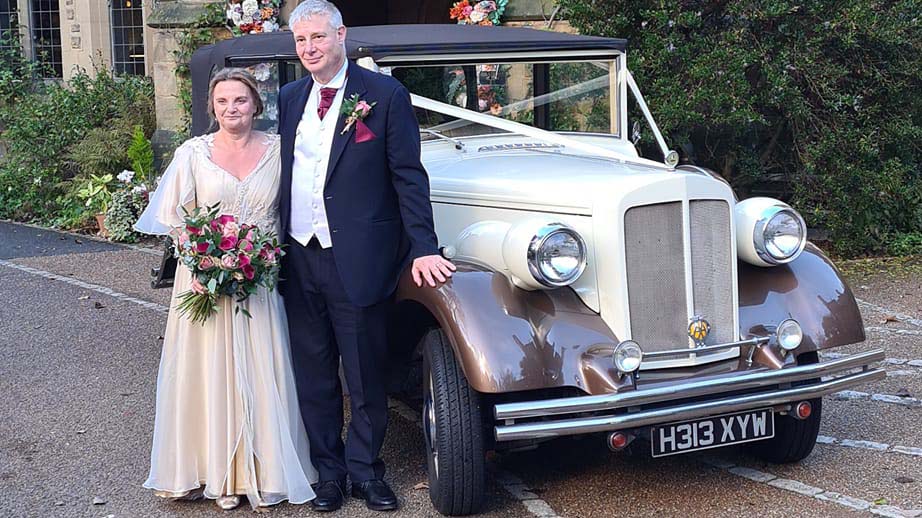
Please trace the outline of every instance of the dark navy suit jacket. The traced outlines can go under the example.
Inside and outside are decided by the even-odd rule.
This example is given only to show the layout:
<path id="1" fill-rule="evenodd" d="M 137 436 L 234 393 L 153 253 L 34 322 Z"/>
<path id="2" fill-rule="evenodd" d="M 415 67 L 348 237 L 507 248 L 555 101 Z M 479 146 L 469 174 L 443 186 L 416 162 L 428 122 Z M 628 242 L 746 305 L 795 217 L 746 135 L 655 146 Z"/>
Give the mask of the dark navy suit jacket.
<path id="1" fill-rule="evenodd" d="M 438 253 L 431 208 L 428 177 L 420 161 L 420 141 L 419 128 L 407 89 L 394 78 L 367 70 L 349 61 L 343 101 L 355 94 L 368 103 L 377 103 L 363 121 L 376 136 L 374 140 L 355 143 L 355 124 L 344 135 L 345 115 L 330 112 L 326 117 L 337 116 L 338 120 L 331 149 L 324 190 L 325 208 L 331 234 L 335 262 L 348 298 L 356 305 L 369 306 L 384 300 L 393 292 L 402 271 L 412 259 Z M 279 204 L 282 239 L 286 238 L 290 223 L 292 168 L 295 134 L 314 80 L 309 76 L 281 87 L 279 98 L 279 131 L 281 135 L 281 161 L 282 165 Z"/>

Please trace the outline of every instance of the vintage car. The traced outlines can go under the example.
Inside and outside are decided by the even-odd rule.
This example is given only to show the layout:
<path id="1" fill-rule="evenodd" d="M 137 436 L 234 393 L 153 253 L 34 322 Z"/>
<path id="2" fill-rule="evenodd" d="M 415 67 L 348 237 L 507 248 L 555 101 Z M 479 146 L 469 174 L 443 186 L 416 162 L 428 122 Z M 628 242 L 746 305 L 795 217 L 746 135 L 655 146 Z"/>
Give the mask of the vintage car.
<path id="1" fill-rule="evenodd" d="M 456 263 L 458 272 L 439 288 L 418 288 L 405 277 L 397 290 L 391 328 L 393 388 L 420 390 L 431 499 L 438 512 L 454 516 L 477 512 L 484 500 L 486 451 L 519 449 L 562 436 L 597 434 L 612 450 L 641 447 L 656 457 L 743 443 L 768 462 L 796 462 L 810 454 L 817 437 L 824 395 L 885 377 L 883 370 L 872 365 L 885 357 L 880 349 L 820 362 L 819 351 L 866 340 L 854 296 L 829 259 L 807 240 L 804 219 L 786 203 L 768 198 L 737 199 L 729 184 L 709 169 L 679 164 L 676 153 L 668 149 L 626 65 L 626 41 L 526 29 L 437 25 L 350 27 L 347 54 L 364 66 L 398 78 L 409 88 L 421 127 L 422 160 L 430 176 L 435 225 L 442 253 Z M 260 126 L 273 128 L 278 87 L 305 74 L 296 57 L 290 32 L 240 37 L 200 49 L 193 58 L 194 134 L 206 132 L 209 125 L 204 109 L 209 75 L 222 66 L 249 66 L 259 79 L 269 106 Z M 642 115 L 661 152 L 652 158 L 643 158 L 635 147 L 636 130 L 629 131 L 629 100 Z"/>

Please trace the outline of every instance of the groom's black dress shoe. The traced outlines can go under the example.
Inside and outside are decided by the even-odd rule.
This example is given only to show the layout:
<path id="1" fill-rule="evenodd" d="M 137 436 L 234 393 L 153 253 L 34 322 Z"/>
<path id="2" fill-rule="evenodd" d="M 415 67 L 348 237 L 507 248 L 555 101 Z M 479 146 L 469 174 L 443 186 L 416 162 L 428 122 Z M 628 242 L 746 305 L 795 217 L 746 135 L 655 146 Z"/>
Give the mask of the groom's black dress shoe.
<path id="1" fill-rule="evenodd" d="M 369 509 L 377 511 L 384 511 L 395 510 L 399 507 L 396 495 L 383 480 L 377 479 L 373 479 L 358 483 L 353 483 L 352 488 L 352 496 L 358 498 L 363 499 Z"/>
<path id="2" fill-rule="evenodd" d="M 316 496 L 311 502 L 311 506 L 314 511 L 323 512 L 331 512 L 340 509 L 344 502 L 346 484 L 344 480 L 331 480 L 320 482 L 312 486 Z"/>

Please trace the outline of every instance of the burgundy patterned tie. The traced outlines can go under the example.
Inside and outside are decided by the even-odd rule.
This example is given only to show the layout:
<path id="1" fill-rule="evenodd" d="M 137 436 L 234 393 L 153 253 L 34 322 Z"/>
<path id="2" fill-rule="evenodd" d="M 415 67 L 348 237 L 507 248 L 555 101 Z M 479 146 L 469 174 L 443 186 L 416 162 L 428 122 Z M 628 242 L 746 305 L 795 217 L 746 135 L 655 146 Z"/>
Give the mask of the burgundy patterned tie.
<path id="1" fill-rule="evenodd" d="M 318 114 L 321 120 L 322 120 L 330 108 L 338 89 L 324 87 L 320 89 L 320 98 L 318 106 Z"/>

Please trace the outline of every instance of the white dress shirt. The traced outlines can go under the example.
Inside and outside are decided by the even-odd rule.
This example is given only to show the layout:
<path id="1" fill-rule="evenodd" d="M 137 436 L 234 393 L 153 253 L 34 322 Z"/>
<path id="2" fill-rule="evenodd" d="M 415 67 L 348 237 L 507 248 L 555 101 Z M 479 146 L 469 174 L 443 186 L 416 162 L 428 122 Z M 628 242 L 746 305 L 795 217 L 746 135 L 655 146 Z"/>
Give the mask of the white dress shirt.
<path id="1" fill-rule="evenodd" d="M 327 84 L 322 84 L 314 78 L 313 85 L 296 131 L 293 156 L 291 194 L 291 219 L 289 235 L 305 247 L 314 235 L 324 249 L 333 246 L 325 209 L 323 191 L 336 124 L 338 120 L 343 97 L 348 64 L 346 59 L 336 75 Z M 338 90 L 328 111 L 322 121 L 319 117 L 318 108 L 321 87 L 334 88 Z"/>

